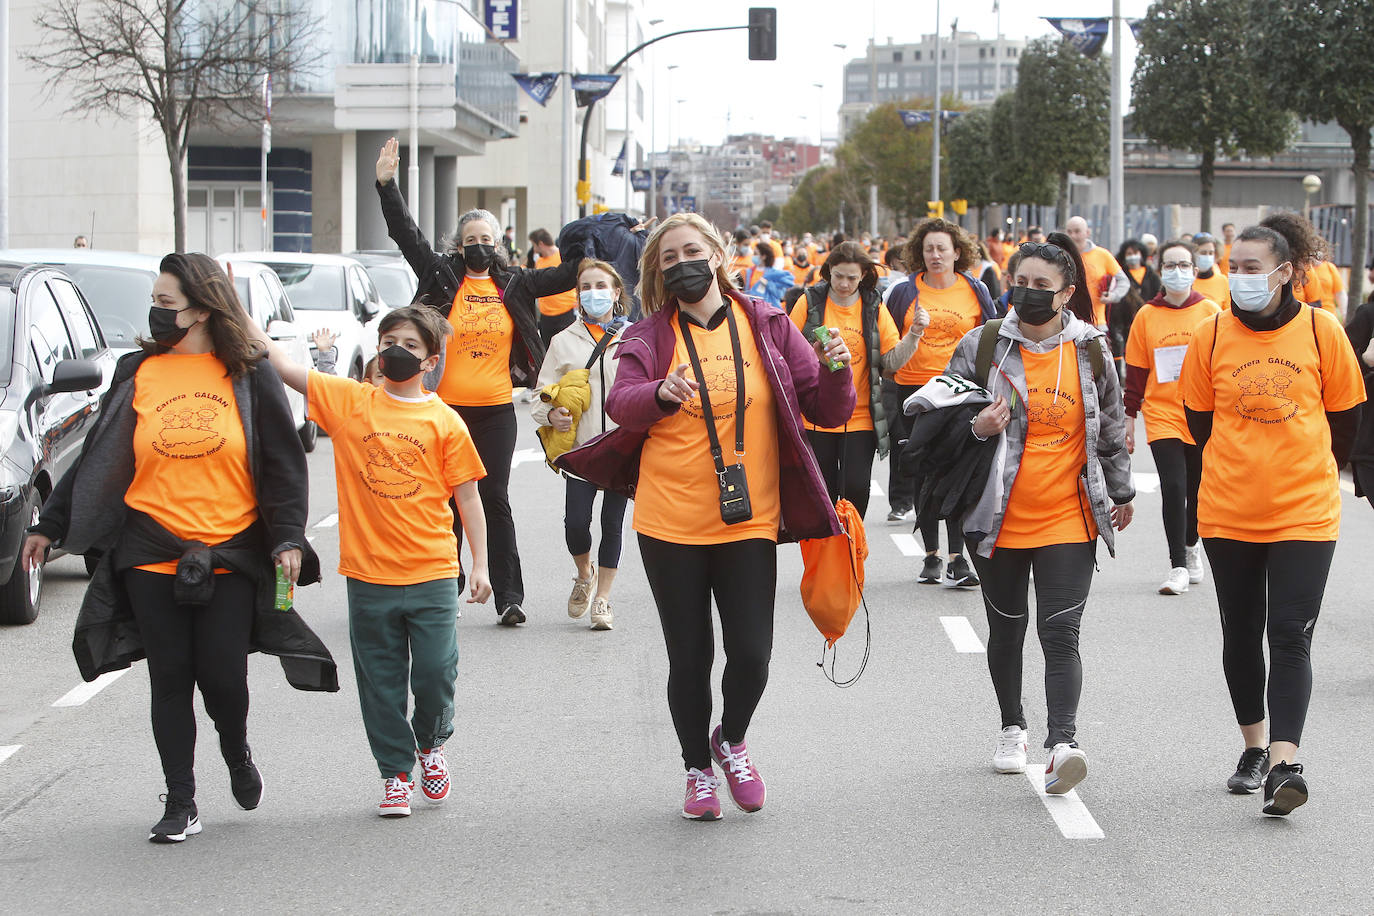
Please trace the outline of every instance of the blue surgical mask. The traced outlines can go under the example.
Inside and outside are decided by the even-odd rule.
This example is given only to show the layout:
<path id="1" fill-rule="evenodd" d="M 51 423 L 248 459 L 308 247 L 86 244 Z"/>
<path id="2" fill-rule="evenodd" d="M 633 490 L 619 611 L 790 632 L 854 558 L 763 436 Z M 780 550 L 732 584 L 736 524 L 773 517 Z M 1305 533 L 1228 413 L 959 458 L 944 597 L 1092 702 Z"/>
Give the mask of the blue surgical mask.
<path id="1" fill-rule="evenodd" d="M 1194 272 L 1191 268 L 1173 268 L 1164 270 L 1161 275 L 1161 280 L 1164 287 L 1171 292 L 1182 292 L 1192 288 L 1194 281 Z"/>
<path id="2" fill-rule="evenodd" d="M 1264 275 L 1254 274 L 1229 274 L 1228 281 L 1232 303 L 1238 309 L 1249 312 L 1259 312 L 1269 305 L 1273 297 L 1274 290 L 1269 286 L 1269 279 L 1282 265 Z"/>
<path id="3" fill-rule="evenodd" d="M 612 311 L 615 300 L 615 292 L 610 289 L 588 289 L 579 291 L 579 300 L 582 310 L 587 316 L 595 321 L 599 321 Z"/>
<path id="4" fill-rule="evenodd" d="M 1211 255 L 1198 254 L 1196 258 L 1197 267 L 1200 273 L 1206 273 L 1215 267 L 1215 256 Z"/>

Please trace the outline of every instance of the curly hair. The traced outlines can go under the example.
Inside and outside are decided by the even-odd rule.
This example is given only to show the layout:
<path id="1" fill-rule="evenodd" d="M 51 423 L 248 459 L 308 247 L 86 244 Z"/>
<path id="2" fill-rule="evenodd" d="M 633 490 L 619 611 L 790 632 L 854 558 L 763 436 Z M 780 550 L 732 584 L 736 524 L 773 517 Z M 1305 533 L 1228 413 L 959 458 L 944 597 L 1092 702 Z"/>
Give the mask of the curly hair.
<path id="1" fill-rule="evenodd" d="M 1326 256 L 1327 244 L 1312 223 L 1297 212 L 1284 211 L 1268 216 L 1256 226 L 1247 228 L 1237 237 L 1237 241 L 1265 241 L 1281 262 L 1290 261 L 1294 269 L 1294 285 L 1301 285 L 1305 279 L 1307 267 Z"/>
<path id="2" fill-rule="evenodd" d="M 215 355 L 225 366 L 230 377 L 243 376 L 266 353 L 259 344 L 251 338 L 246 328 L 253 319 L 248 315 L 225 271 L 216 260 L 202 253 L 173 253 L 165 256 L 160 263 L 158 271 L 175 277 L 190 306 L 210 312 L 206 325 Z M 167 353 L 172 349 L 151 339 L 139 337 L 136 343 L 148 354 Z"/>
<path id="3" fill-rule="evenodd" d="M 924 272 L 923 248 L 925 237 L 934 232 L 944 233 L 949 236 L 957 255 L 954 270 L 960 273 L 968 272 L 980 262 L 979 254 L 969 233 L 957 225 L 941 218 L 927 219 L 919 224 L 908 241 L 903 253 L 903 261 L 913 275 Z"/>
<path id="4" fill-rule="evenodd" d="M 820 269 L 821 277 L 825 282 L 830 283 L 832 265 L 853 263 L 859 266 L 862 272 L 858 288 L 861 293 L 876 289 L 878 278 L 876 264 L 860 242 L 849 241 L 840 243 L 833 249 Z"/>

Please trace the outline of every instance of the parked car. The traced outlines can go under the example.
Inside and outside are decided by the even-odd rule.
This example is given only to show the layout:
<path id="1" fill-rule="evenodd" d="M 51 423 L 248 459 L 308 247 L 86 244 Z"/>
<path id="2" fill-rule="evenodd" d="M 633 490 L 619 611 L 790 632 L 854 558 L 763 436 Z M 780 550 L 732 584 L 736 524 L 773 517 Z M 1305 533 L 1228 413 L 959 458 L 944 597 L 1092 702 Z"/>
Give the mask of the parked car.
<path id="1" fill-rule="evenodd" d="M 356 251 L 348 255 L 362 264 L 377 288 L 382 300 L 390 310 L 407 306 L 414 301 L 418 286 L 417 279 L 409 264 L 398 250 L 388 251 Z"/>
<path id="2" fill-rule="evenodd" d="M 390 310 L 383 302 L 374 283 L 358 260 L 340 255 L 285 252 L 237 252 L 230 257 L 264 263 L 276 272 L 290 298 L 300 332 L 308 335 L 320 328 L 328 328 L 337 335 L 338 357 L 334 374 L 361 380 L 366 363 L 376 354 L 377 328 L 381 315 Z"/>
<path id="3" fill-rule="evenodd" d="M 222 256 L 218 259 L 223 266 L 232 271 L 236 292 L 251 317 L 272 339 L 281 343 L 293 361 L 308 367 L 312 365 L 311 342 L 296 324 L 296 317 L 289 298 L 275 271 L 266 265 L 232 256 Z M 307 416 L 306 397 L 289 386 L 285 386 L 286 394 L 301 442 L 307 452 L 313 451 L 318 437 L 318 426 Z"/>
<path id="4" fill-rule="evenodd" d="M 0 252 L 0 449 L 4 449 L 0 467 L 0 624 L 27 624 L 36 619 L 40 609 L 43 566 L 30 572 L 20 568 L 20 556 L 27 529 L 38 520 L 42 504 L 79 455 L 84 439 L 98 418 L 99 400 L 111 382 L 118 352 L 109 347 L 90 307 L 68 274 L 41 264 L 26 264 L 12 252 Z"/>

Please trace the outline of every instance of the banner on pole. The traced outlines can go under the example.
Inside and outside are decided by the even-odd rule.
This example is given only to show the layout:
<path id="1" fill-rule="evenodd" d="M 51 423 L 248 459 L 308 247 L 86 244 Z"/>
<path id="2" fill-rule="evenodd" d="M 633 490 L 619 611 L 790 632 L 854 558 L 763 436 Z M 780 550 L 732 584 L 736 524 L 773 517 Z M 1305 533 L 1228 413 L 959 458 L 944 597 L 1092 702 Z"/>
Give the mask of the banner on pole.
<path id="1" fill-rule="evenodd" d="M 631 186 L 634 191 L 649 191 L 651 188 L 652 179 L 650 170 L 646 168 L 631 170 Z"/>
<path id="2" fill-rule="evenodd" d="M 661 167 L 655 169 L 656 181 L 656 188 L 662 191 L 666 177 L 670 174 L 670 169 Z"/>
<path id="3" fill-rule="evenodd" d="M 623 176 L 626 163 L 627 149 L 627 141 L 622 141 L 622 147 L 614 163 L 611 174 L 617 177 Z"/>
<path id="4" fill-rule="evenodd" d="M 576 94 L 576 103 L 578 107 L 586 107 L 609 94 L 618 82 L 620 75 L 612 74 L 575 74 L 572 78 L 572 87 Z"/>
<path id="5" fill-rule="evenodd" d="M 556 90 L 560 72 L 543 72 L 526 74 L 512 73 L 512 77 L 527 94 L 543 107 Z"/>
<path id="6" fill-rule="evenodd" d="M 1100 53 L 1109 33 L 1110 26 L 1108 18 L 1090 18 L 1084 19 L 1049 17 L 1042 17 L 1047 21 L 1069 42 L 1086 57 L 1094 58 Z"/>

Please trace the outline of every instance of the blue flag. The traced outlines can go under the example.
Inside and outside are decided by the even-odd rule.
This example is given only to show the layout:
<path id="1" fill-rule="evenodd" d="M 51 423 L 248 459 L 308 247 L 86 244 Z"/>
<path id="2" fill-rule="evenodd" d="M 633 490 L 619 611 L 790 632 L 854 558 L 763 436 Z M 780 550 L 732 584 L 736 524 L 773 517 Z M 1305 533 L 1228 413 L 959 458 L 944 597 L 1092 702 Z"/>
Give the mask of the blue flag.
<path id="1" fill-rule="evenodd" d="M 572 78 L 572 87 L 576 94 L 576 103 L 578 107 L 586 107 L 609 94 L 618 82 L 620 75 L 608 74 L 575 74 Z"/>
<path id="2" fill-rule="evenodd" d="M 1068 41 L 1087 58 L 1095 58 L 1100 52 L 1109 33 L 1109 20 L 1105 18 L 1090 18 L 1084 19 L 1043 17 Z"/>
<path id="3" fill-rule="evenodd" d="M 908 128 L 916 128 L 924 124 L 929 124 L 931 120 L 931 112 L 922 110 L 914 110 L 898 109 L 898 113 L 901 118 L 903 125 Z"/>
<path id="4" fill-rule="evenodd" d="M 524 74 L 512 73 L 512 77 L 525 92 L 541 106 L 545 106 L 548 100 L 556 90 L 560 72 L 545 72 L 541 73 Z"/>
<path id="5" fill-rule="evenodd" d="M 618 177 L 623 176 L 626 163 L 627 149 L 627 141 L 622 141 L 622 147 L 615 161 L 611 174 Z"/>
<path id="6" fill-rule="evenodd" d="M 661 167 L 655 169 L 656 183 L 656 190 L 662 190 L 666 178 L 670 173 L 670 169 Z"/>
<path id="7" fill-rule="evenodd" d="M 631 180 L 632 190 L 637 191 L 650 191 L 652 182 L 652 174 L 650 169 L 645 168 L 631 170 Z"/>

